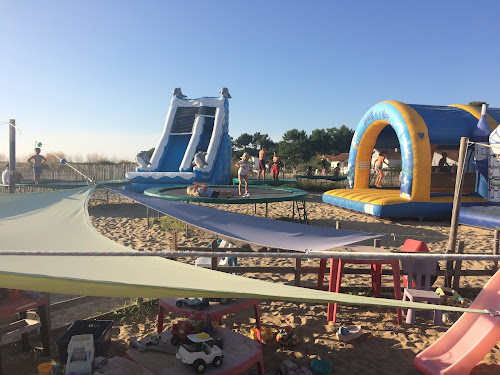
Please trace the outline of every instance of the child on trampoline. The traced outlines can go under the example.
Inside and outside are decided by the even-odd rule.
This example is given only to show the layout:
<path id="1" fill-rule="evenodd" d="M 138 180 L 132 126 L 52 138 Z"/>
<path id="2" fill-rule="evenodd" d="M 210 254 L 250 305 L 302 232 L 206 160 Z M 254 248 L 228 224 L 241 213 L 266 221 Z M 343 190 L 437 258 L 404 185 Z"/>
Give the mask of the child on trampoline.
<path id="1" fill-rule="evenodd" d="M 226 191 L 216 191 L 209 187 L 207 183 L 199 182 L 193 182 L 193 186 L 187 187 L 187 194 L 191 196 L 196 196 L 212 198 L 226 198 L 237 197 L 233 193 Z"/>
<path id="2" fill-rule="evenodd" d="M 377 177 L 375 185 L 378 188 L 382 188 L 382 180 L 384 176 L 383 171 L 383 164 L 385 164 L 389 167 L 389 163 L 386 160 L 387 151 L 383 150 L 381 150 L 378 157 L 375 161 L 373 167 L 377 174 Z"/>
<path id="3" fill-rule="evenodd" d="M 250 195 L 248 191 L 248 179 L 250 171 L 250 167 L 251 165 L 249 160 L 250 156 L 246 151 L 242 156 L 241 160 L 236 164 L 236 168 L 237 166 L 239 168 L 238 172 L 239 184 L 238 189 L 239 195 L 243 195 L 241 193 L 242 180 L 245 180 L 245 192 L 244 196 L 246 197 Z"/>

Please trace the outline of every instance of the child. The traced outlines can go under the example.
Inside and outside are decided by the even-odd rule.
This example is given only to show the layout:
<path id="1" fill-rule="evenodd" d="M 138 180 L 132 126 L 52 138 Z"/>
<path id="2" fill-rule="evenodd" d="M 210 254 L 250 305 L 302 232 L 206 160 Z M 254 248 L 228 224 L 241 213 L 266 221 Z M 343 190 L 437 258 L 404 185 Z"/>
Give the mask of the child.
<path id="1" fill-rule="evenodd" d="M 388 152 L 384 150 L 381 150 L 378 157 L 375 161 L 374 164 L 374 168 L 377 174 L 377 177 L 375 185 L 378 188 L 382 188 L 381 181 L 382 183 L 383 176 L 383 172 L 382 167 L 383 169 L 383 164 L 386 164 L 388 167 L 389 165 L 387 161 L 386 163 L 385 156 Z"/>
<path id="2" fill-rule="evenodd" d="M 241 190 L 242 180 L 245 180 L 245 193 L 244 195 L 245 197 L 250 195 L 248 191 L 248 176 L 250 172 L 250 164 L 249 160 L 250 156 L 246 151 L 242 156 L 242 159 L 235 166 L 239 168 L 238 172 L 239 184 L 238 189 L 239 195 L 242 195 Z"/>
<path id="3" fill-rule="evenodd" d="M 282 163 L 280 158 L 277 154 L 277 152 L 274 152 L 273 160 L 273 164 L 272 169 L 273 180 L 277 181 L 278 179 L 280 170 L 282 166 Z"/>
<path id="4" fill-rule="evenodd" d="M 27 161 L 33 166 L 34 178 L 35 184 L 39 184 L 40 178 L 43 168 L 43 164 L 47 163 L 46 162 L 46 158 L 44 156 L 40 155 L 41 149 L 37 147 L 36 149 L 35 147 L 35 155 L 31 156 Z"/>
<path id="5" fill-rule="evenodd" d="M 187 194 L 191 196 L 196 196 L 212 198 L 227 198 L 236 197 L 233 193 L 226 191 L 216 191 L 209 187 L 207 183 L 193 182 L 193 186 L 187 187 Z"/>

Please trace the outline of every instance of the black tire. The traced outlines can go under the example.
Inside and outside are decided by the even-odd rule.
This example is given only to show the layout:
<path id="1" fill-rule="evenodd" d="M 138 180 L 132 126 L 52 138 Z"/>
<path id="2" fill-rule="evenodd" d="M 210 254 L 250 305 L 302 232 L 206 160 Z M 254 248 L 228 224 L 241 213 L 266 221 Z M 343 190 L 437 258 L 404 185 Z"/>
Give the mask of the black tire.
<path id="1" fill-rule="evenodd" d="M 194 361 L 192 365 L 195 372 L 195 373 L 200 374 L 204 372 L 206 368 L 206 362 L 202 359 L 196 359 L 198 360 Z"/>
<path id="2" fill-rule="evenodd" d="M 212 365 L 216 367 L 220 367 L 222 365 L 223 361 L 222 357 L 218 356 L 214 357 L 214 358 L 212 362 Z"/>
<path id="3" fill-rule="evenodd" d="M 203 308 L 204 307 L 202 303 L 201 302 L 195 305 L 196 310 L 201 311 Z"/>
<path id="4" fill-rule="evenodd" d="M 172 345 L 177 346 L 180 344 L 180 339 L 178 335 L 174 335 L 172 336 L 170 341 Z"/>
<path id="5" fill-rule="evenodd" d="M 220 304 L 227 304 L 229 300 L 228 298 L 220 298 L 219 301 Z"/>
<path id="6" fill-rule="evenodd" d="M 183 301 L 179 300 L 177 300 L 175 304 L 176 304 L 176 306 L 180 308 L 183 307 Z"/>
<path id="7" fill-rule="evenodd" d="M 287 344 L 288 347 L 293 347 L 294 343 L 293 344 L 293 340 L 289 340 Z"/>

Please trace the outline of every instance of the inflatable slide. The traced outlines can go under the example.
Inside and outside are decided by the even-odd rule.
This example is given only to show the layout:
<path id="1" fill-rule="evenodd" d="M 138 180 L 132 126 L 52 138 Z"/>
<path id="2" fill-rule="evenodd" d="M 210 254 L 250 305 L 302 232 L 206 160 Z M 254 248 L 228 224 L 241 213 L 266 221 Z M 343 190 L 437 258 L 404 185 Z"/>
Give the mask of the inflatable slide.
<path id="1" fill-rule="evenodd" d="M 222 97 L 205 97 L 197 99 L 185 99 L 179 88 L 173 91 L 175 96 L 172 100 L 167 116 L 163 133 L 149 161 L 144 152 L 139 153 L 137 159 L 139 165 L 135 172 L 128 172 L 125 177 L 131 181 L 132 190 L 138 192 L 161 185 L 180 184 L 190 184 L 195 181 L 204 182 L 215 185 L 226 185 L 230 179 L 231 161 L 231 142 L 228 133 L 229 94 L 226 88 L 221 90 Z"/>

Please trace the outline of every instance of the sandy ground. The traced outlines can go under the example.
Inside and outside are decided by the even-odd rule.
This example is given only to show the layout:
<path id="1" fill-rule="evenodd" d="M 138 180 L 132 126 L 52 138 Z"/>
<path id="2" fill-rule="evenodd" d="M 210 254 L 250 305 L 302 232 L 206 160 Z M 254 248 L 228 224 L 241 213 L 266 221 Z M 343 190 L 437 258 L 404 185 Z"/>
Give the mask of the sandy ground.
<path id="1" fill-rule="evenodd" d="M 270 327 L 276 333 L 279 329 L 291 325 L 301 342 L 293 348 L 282 348 L 273 340 L 263 345 L 266 374 L 272 374 L 285 359 L 290 359 L 301 366 L 309 366 L 311 360 L 315 358 L 326 360 L 334 366 L 336 374 L 419 374 L 412 365 L 415 355 L 430 345 L 449 328 L 450 322 L 443 326 L 433 326 L 432 321 L 418 315 L 416 325 L 396 325 L 395 311 L 384 308 L 341 306 L 337 316 L 337 324 L 326 323 L 326 305 L 270 301 L 260 301 L 263 327 Z M 407 238 L 422 240 L 427 243 L 431 251 L 441 251 L 445 248 L 449 231 L 449 222 L 439 221 L 418 221 L 406 220 L 394 222 L 371 217 L 337 208 L 321 202 L 321 194 L 311 194 L 308 199 L 307 208 L 310 224 L 335 228 L 335 221 L 341 221 L 342 229 L 387 233 L 382 239 L 382 246 L 389 248 L 400 248 Z M 162 231 L 156 226 L 146 229 L 146 208 L 114 194 L 110 198 L 110 204 L 103 203 L 103 192 L 98 190 L 91 199 L 89 212 L 94 226 L 104 235 L 122 244 L 138 250 L 165 250 L 171 247 L 171 233 Z M 141 338 L 156 331 L 156 311 L 154 307 L 138 309 L 125 316 L 106 316 L 115 321 L 112 331 L 112 346 L 107 356 L 124 355 L 130 337 Z M 122 307 L 131 301 L 115 298 L 108 298 L 66 310 L 53 316 L 53 325 L 62 326 L 77 319 L 83 319 Z M 47 360 L 36 351 L 21 354 L 19 344 L 2 348 L 3 369 L 5 374 L 36 374 L 36 365 Z M 466 242 L 465 252 L 491 253 L 493 233 L 489 231 L 467 227 L 460 227 L 458 238 Z M 222 322 L 226 327 L 248 336 L 255 323 L 252 310 L 248 309 L 226 317 Z M 498 343 L 493 349 L 473 370 L 473 374 L 500 374 L 500 348 Z M 364 295 L 370 295 L 368 275 L 345 275 L 343 284 L 349 292 Z M 334 338 L 339 325 L 360 324 L 367 335 L 347 343 L 339 342 Z M 487 282 L 488 277 L 462 277 L 459 293 L 468 297 L 474 297 Z M 214 238 L 190 227 L 187 236 L 184 230 L 179 235 L 179 245 L 204 246 Z M 269 204 L 269 218 L 291 217 L 291 202 Z M 294 276 L 274 274 L 245 274 L 245 276 L 292 285 Z M 239 259 L 241 265 L 259 264 L 266 265 L 292 265 L 291 261 L 282 259 L 274 260 Z M 222 205 L 217 208 L 253 215 L 255 206 Z M 55 340 L 64 332 L 63 328 L 53 332 L 51 359 L 58 361 L 58 351 Z M 480 263 L 467 261 L 463 263 L 463 269 L 483 269 L 491 267 L 491 262 Z M 308 287 L 315 287 L 317 275 L 302 275 L 302 285 Z M 383 277 L 383 296 L 391 298 L 391 277 Z M 169 325 L 179 318 L 170 313 L 165 316 L 165 325 Z M 264 214 L 264 205 L 258 207 L 257 214 Z M 317 266 L 317 261 L 312 261 L 305 266 Z M 443 284 L 439 278 L 435 284 Z M 194 259 L 188 259 L 187 262 L 194 263 Z"/>

